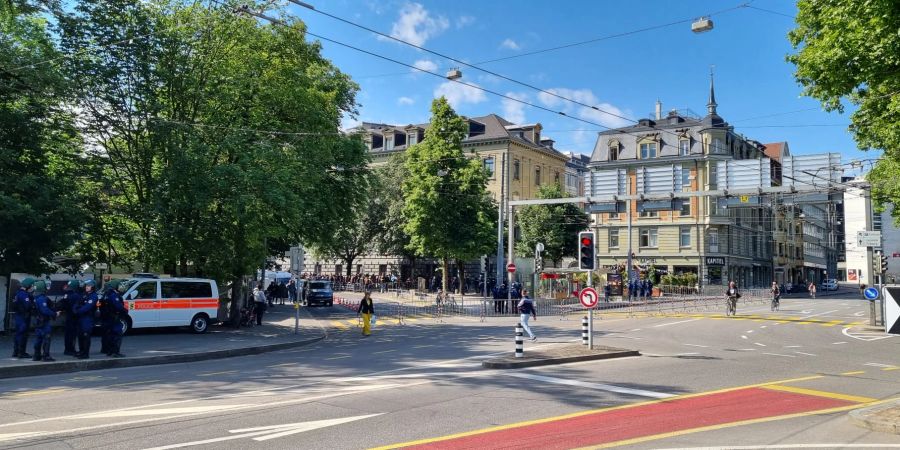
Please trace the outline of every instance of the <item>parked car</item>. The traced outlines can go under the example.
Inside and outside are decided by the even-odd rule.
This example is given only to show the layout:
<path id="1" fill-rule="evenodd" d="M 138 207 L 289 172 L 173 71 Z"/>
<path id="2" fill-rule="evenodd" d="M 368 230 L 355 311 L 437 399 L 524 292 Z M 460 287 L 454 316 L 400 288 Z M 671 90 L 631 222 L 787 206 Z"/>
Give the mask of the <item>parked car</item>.
<path id="1" fill-rule="evenodd" d="M 218 322 L 219 292 L 216 282 L 210 279 L 190 278 L 133 278 L 128 280 L 123 298 L 130 312 L 123 322 L 124 329 L 162 327 L 187 326 L 195 333 L 205 333 L 213 321 Z"/>
<path id="2" fill-rule="evenodd" d="M 827 279 L 823 281 L 821 285 L 821 289 L 825 291 L 834 291 L 838 290 L 838 284 L 836 279 Z"/>
<path id="3" fill-rule="evenodd" d="M 308 282 L 308 287 L 306 291 L 306 304 L 310 306 L 314 304 L 321 304 L 327 306 L 333 306 L 333 292 L 331 282 L 327 281 L 314 280 Z"/>

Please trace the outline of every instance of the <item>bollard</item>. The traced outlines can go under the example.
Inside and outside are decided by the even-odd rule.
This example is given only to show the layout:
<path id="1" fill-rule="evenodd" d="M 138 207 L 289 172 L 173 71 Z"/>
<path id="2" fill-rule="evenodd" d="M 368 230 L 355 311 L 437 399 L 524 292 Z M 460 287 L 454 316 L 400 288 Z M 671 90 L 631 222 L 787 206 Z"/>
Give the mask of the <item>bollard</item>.
<path id="1" fill-rule="evenodd" d="M 588 319 L 585 315 L 582 320 L 582 344 L 584 345 L 588 345 L 589 339 Z"/>
<path id="2" fill-rule="evenodd" d="M 524 350 L 523 337 L 524 329 L 520 322 L 515 329 L 515 357 L 520 358 L 524 357 Z"/>

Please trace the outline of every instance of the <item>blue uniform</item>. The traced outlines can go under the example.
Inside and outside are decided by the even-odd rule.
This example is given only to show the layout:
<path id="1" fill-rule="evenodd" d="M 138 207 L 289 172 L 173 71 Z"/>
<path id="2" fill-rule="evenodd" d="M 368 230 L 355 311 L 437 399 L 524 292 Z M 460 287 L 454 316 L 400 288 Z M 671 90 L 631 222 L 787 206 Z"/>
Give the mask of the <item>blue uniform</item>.
<path id="1" fill-rule="evenodd" d="M 35 300 L 36 319 L 35 328 L 35 332 L 36 338 L 34 348 L 34 360 L 51 360 L 49 352 L 51 340 L 52 326 L 53 319 L 57 317 L 57 313 L 52 309 L 50 300 L 45 294 L 41 293 Z"/>
<path id="2" fill-rule="evenodd" d="M 64 351 L 65 355 L 75 355 L 75 343 L 78 333 L 78 321 L 75 315 L 74 310 L 81 301 L 81 295 L 75 291 L 67 290 L 60 301 L 59 308 L 65 315 L 65 319 Z"/>
<path id="3" fill-rule="evenodd" d="M 104 334 L 105 342 L 102 343 L 102 350 L 106 350 L 106 354 L 111 356 L 120 354 L 121 343 L 124 329 L 120 318 L 127 314 L 127 310 L 121 297 L 116 290 L 109 290 L 105 295 L 103 308 L 101 311 L 101 319 L 104 323 Z"/>
<path id="4" fill-rule="evenodd" d="M 90 352 L 91 336 L 94 325 L 94 316 L 98 301 L 98 297 L 97 293 L 92 291 L 84 296 L 79 298 L 79 302 L 75 304 L 72 311 L 77 320 L 78 328 L 78 357 L 83 359 L 88 357 Z"/>
<path id="5" fill-rule="evenodd" d="M 32 296 L 26 289 L 20 288 L 15 297 L 13 304 L 15 328 L 14 347 L 13 357 L 28 357 L 26 351 L 28 335 L 34 303 Z"/>

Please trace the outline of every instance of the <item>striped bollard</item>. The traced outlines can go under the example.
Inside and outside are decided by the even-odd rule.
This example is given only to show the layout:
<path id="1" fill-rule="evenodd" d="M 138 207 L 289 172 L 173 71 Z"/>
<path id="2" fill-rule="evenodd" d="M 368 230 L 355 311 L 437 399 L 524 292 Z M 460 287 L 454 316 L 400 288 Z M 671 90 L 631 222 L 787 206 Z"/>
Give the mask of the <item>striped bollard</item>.
<path id="1" fill-rule="evenodd" d="M 520 322 L 515 329 L 515 357 L 520 358 L 524 357 L 524 343 L 523 336 L 524 330 Z"/>
<path id="2" fill-rule="evenodd" d="M 589 344 L 589 330 L 588 319 L 585 315 L 582 320 L 582 344 L 586 346 Z"/>

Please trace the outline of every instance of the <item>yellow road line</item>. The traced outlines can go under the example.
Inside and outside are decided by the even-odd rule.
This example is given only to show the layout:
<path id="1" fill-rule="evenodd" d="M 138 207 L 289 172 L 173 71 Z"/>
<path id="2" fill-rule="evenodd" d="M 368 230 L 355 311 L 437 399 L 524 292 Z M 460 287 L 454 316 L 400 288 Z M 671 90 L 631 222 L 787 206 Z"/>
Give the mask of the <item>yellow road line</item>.
<path id="1" fill-rule="evenodd" d="M 849 371 L 851 372 L 846 372 L 840 374 L 842 375 L 856 375 L 863 374 L 866 372 L 864 371 Z"/>
<path id="2" fill-rule="evenodd" d="M 4 394 L 5 397 L 16 398 L 52 394 L 67 391 L 71 389 L 69 388 L 59 387 L 61 388 L 51 388 L 39 390 L 19 392 L 12 392 Z"/>
<path id="3" fill-rule="evenodd" d="M 198 376 L 212 376 L 216 375 L 229 374 L 236 373 L 239 371 L 235 370 L 230 370 L 228 371 L 213 372 L 211 373 L 198 374 Z"/>
<path id="4" fill-rule="evenodd" d="M 330 322 L 333 326 L 344 330 L 350 328 L 342 322 L 340 321 L 334 320 Z"/>
<path id="5" fill-rule="evenodd" d="M 545 423 L 588 415 L 603 412 L 637 407 L 708 395 L 770 385 L 811 380 L 824 377 L 824 375 L 809 376 L 755 384 L 675 396 L 663 399 L 652 400 L 623 405 L 584 411 L 546 418 L 520 422 L 453 434 L 434 438 L 430 438 L 373 448 L 368 450 L 387 450 L 449 440 L 469 436 Z M 856 408 L 860 405 L 854 405 L 846 409 Z"/>
<path id="6" fill-rule="evenodd" d="M 835 320 L 833 321 L 829 321 L 831 322 L 820 324 L 823 326 L 827 327 L 831 327 L 837 325 L 842 324 L 845 322 L 842 320 Z"/>
<path id="7" fill-rule="evenodd" d="M 900 369 L 900 367 L 895 366 L 893 367 L 882 368 L 881 370 L 886 371 L 891 371 Z"/>
<path id="8" fill-rule="evenodd" d="M 142 384 L 146 384 L 158 382 L 161 380 L 147 380 L 145 381 L 140 381 L 124 383 L 114 384 L 102 386 L 103 387 L 111 387 L 128 386 Z"/>
<path id="9" fill-rule="evenodd" d="M 776 385 L 769 385 L 764 387 L 765 389 L 788 392 L 813 396 L 829 398 L 860 403 L 868 403 L 878 400 L 873 398 L 823 391 L 816 390 L 797 387 Z"/>

